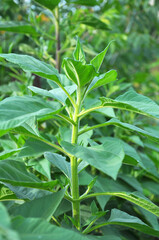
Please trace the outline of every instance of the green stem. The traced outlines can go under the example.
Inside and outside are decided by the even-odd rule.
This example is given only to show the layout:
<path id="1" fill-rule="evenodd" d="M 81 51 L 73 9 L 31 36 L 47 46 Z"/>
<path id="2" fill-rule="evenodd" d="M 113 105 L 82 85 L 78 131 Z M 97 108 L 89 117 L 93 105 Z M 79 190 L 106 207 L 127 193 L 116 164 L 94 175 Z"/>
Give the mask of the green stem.
<path id="1" fill-rule="evenodd" d="M 98 106 L 93 108 L 87 109 L 89 110 L 81 111 L 78 116 L 78 117 L 83 118 L 83 117 L 91 112 L 95 111 L 104 107 L 105 106 L 100 105 L 102 106 Z"/>
<path id="2" fill-rule="evenodd" d="M 100 224 L 99 224 L 91 228 L 86 228 L 87 231 L 83 231 L 83 234 L 87 234 L 95 230 L 95 229 L 99 229 L 99 228 L 110 224 L 112 223 L 102 223 Z M 113 223 L 113 224 L 117 224 L 115 223 Z M 121 223 L 121 225 L 122 225 L 122 224 Z"/>
<path id="3" fill-rule="evenodd" d="M 66 94 L 73 106 L 75 108 L 76 105 L 73 99 L 69 93 L 67 91 L 61 84 L 57 83 L 58 85 Z"/>
<path id="4" fill-rule="evenodd" d="M 78 136 L 84 133 L 94 129 L 106 126 L 114 124 L 110 122 L 105 122 L 107 123 L 100 124 L 90 127 L 89 127 L 85 129 L 80 131 L 78 135 Z"/>
<path id="5" fill-rule="evenodd" d="M 77 158 L 73 156 L 73 157 L 70 158 L 71 164 L 71 190 L 73 202 L 72 203 L 73 213 L 73 217 L 75 221 L 75 226 L 79 231 L 80 229 L 80 209 L 79 192 L 78 173 L 78 165 Z M 72 128 L 72 138 L 71 142 L 72 144 L 76 144 L 78 140 L 79 119 L 78 115 L 80 111 L 81 103 L 81 90 L 78 86 L 77 91 L 77 103 L 76 105 L 74 114 L 73 119 L 75 123 Z M 76 201 L 73 200 L 77 199 L 76 200 Z"/>
<path id="6" fill-rule="evenodd" d="M 60 113 L 56 115 L 62 118 L 67 122 L 73 125 L 75 125 L 75 122 L 73 120 L 66 116 Z"/>

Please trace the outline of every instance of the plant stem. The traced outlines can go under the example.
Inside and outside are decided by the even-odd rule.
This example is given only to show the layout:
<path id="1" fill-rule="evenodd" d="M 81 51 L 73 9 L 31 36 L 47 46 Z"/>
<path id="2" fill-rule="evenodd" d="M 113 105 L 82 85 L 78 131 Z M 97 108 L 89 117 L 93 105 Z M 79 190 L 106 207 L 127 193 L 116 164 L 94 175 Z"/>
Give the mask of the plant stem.
<path id="1" fill-rule="evenodd" d="M 69 93 L 67 91 L 62 85 L 63 84 L 58 84 L 58 85 L 66 94 L 73 106 L 75 109 L 75 103 L 73 99 Z"/>
<path id="2" fill-rule="evenodd" d="M 72 199 L 75 200 L 75 199 L 77 200 L 72 202 L 73 213 L 73 217 L 75 221 L 75 226 L 79 231 L 80 229 L 80 201 L 78 201 L 79 197 L 79 192 L 78 173 L 78 165 L 77 158 L 73 156 L 73 157 L 70 158 L 71 162 L 71 187 Z M 78 86 L 77 91 L 77 101 L 74 114 L 73 117 L 73 119 L 75 123 L 76 124 L 72 126 L 72 138 L 71 142 L 72 144 L 76 144 L 78 139 L 79 119 L 78 115 L 80 110 L 81 104 L 81 90 Z"/>
<path id="3" fill-rule="evenodd" d="M 60 113 L 56 115 L 62 118 L 67 122 L 73 125 L 75 125 L 74 121 L 65 115 L 64 115 Z"/>
<path id="4" fill-rule="evenodd" d="M 56 7 L 55 12 L 55 27 L 56 43 L 56 67 L 60 73 L 60 27 L 59 20 L 60 22 L 59 15 L 59 9 L 60 8 Z"/>
<path id="5" fill-rule="evenodd" d="M 84 111 L 81 111 L 79 115 L 78 116 L 78 117 L 83 118 L 83 117 L 91 112 L 95 111 L 104 107 L 105 106 L 102 105 L 92 108 L 89 109 Z"/>
<path id="6" fill-rule="evenodd" d="M 89 127 L 85 129 L 80 131 L 78 135 L 78 136 L 84 133 L 94 129 L 106 126 L 110 125 L 114 125 L 113 124 L 112 122 L 107 122 L 105 123 L 100 124 L 90 127 Z"/>

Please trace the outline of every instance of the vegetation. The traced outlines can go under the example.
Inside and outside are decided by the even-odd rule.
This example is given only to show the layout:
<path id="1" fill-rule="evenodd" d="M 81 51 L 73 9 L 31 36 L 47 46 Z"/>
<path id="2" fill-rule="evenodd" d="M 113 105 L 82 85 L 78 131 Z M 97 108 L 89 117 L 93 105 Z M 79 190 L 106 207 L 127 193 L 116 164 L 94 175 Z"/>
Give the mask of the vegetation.
<path id="1" fill-rule="evenodd" d="M 38 239 L 69 239 L 73 238 L 82 240 L 91 239 L 133 240 L 154 239 L 159 238 L 159 225 L 158 221 L 159 213 L 158 199 L 159 167 L 158 153 L 159 131 L 158 121 L 159 117 L 158 80 L 158 25 L 158 3 L 147 1 L 120 1 L 74 0 L 60 1 L 38 0 L 31 2 L 7 0 L 1 4 L 0 9 L 1 22 L 0 27 L 2 43 L 0 57 L 1 94 L 0 109 L 0 208 L 1 213 L 0 226 L 0 236 L 2 240 L 9 239 L 21 240 Z"/>

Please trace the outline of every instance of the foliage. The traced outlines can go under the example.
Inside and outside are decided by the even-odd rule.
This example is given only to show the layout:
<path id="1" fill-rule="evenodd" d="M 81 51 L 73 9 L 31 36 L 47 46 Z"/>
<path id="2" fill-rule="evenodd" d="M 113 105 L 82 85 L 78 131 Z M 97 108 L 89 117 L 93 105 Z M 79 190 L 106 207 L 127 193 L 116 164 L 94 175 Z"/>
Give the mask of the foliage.
<path id="1" fill-rule="evenodd" d="M 148 1 L 143 2 L 129 1 L 124 2 L 110 1 L 48 1 L 35 0 L 30 3 L 19 2 L 20 7 L 12 1 L 5 1 L 2 6 L 6 13 L 1 15 L 2 21 L 0 25 L 2 40 L 6 38 L 6 43 L 2 42 L 0 57 L 2 85 L 0 87 L 1 96 L 0 107 L 0 145 L 1 149 L 0 158 L 0 202 L 1 219 L 0 224 L 0 235 L 2 239 L 61 239 L 65 238 L 88 239 L 146 239 L 159 237 L 159 230 L 158 219 L 159 215 L 158 198 L 159 166 L 157 154 L 158 154 L 159 130 L 158 126 L 159 112 L 158 98 L 150 89 L 151 84 L 157 87 L 158 75 L 153 72 L 152 67 L 157 65 L 158 50 L 153 51 L 156 47 L 157 18 L 156 11 L 157 3 L 151 7 Z M 19 14 L 18 22 L 13 11 Z M 74 38 L 77 34 L 80 38 L 76 37 L 76 46 Z M 152 32 L 151 37 L 146 31 Z M 153 24 L 150 18 L 153 14 Z M 34 6 L 33 11 L 29 6 Z M 150 99 L 150 95 L 156 102 Z M 127 82 L 122 81 L 126 78 Z"/>

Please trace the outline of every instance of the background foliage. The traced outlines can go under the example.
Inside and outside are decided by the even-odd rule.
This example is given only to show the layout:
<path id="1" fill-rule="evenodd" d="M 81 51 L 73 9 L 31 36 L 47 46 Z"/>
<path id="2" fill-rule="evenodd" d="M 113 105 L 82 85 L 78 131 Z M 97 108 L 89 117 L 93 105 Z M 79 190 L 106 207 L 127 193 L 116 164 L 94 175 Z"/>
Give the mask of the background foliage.
<path id="1" fill-rule="evenodd" d="M 159 42 L 158 38 L 159 28 L 159 1 L 130 0 L 122 1 L 111 0 L 105 1 L 100 0 L 84 1 L 80 0 L 52 1 L 49 5 L 44 1 L 26 1 L 0 0 L 0 53 L 15 53 L 26 54 L 51 64 L 64 74 L 61 64 L 63 58 L 71 57 L 76 45 L 76 35 L 80 38 L 85 52 L 87 63 L 110 43 L 108 51 L 100 70 L 101 74 L 111 69 L 117 70 L 118 80 L 93 91 L 86 100 L 86 107 L 94 104 L 98 98 L 102 96 L 114 98 L 128 90 L 131 86 L 139 93 L 148 96 L 159 104 Z M 70 206 L 66 200 L 61 202 L 64 193 L 60 190 L 58 198 L 61 210 L 55 204 L 55 197 L 46 193 L 53 185 L 57 191 L 63 185 L 67 185 L 67 179 L 59 170 L 58 166 L 47 161 L 43 153 L 54 150 L 44 142 L 37 141 L 15 132 L 5 132 L 4 128 L 1 132 L 0 146 L 1 150 L 0 159 L 8 161 L 10 165 L 12 161 L 17 160 L 21 162 L 21 169 L 25 163 L 30 173 L 37 186 L 32 191 L 24 185 L 18 186 L 11 186 L 12 182 L 1 184 L 1 200 L 8 200 L 3 202 L 6 209 L 1 205 L 1 211 L 6 221 L 0 225 L 6 232 L 7 239 L 14 235 L 17 240 L 20 233 L 20 239 L 26 239 L 29 232 L 33 233 L 33 226 L 36 226 L 36 232 L 40 232 L 40 226 L 49 231 L 61 231 L 53 227 L 60 222 L 62 226 L 69 228 L 71 215 Z M 133 192 L 138 191 L 158 205 L 159 201 L 159 154 L 158 143 L 135 133 L 126 127 L 119 128 L 111 125 L 110 126 L 87 132 L 85 136 L 80 140 L 85 147 L 88 143 L 85 139 L 91 138 L 89 144 L 102 143 L 109 137 L 120 138 L 123 142 L 125 154 L 124 163 L 116 181 L 92 167 L 81 173 L 80 177 L 81 193 L 85 191 L 87 185 L 97 176 L 99 176 L 94 188 L 106 191 L 118 191 Z M 50 86 L 44 78 L 21 70 L 17 66 L 2 59 L 0 63 L 0 100 L 10 96 L 37 95 L 27 88 L 32 85 L 50 90 Z M 81 207 L 82 223 L 88 225 L 88 216 L 93 212 L 115 209 L 137 217 L 157 231 L 159 231 L 159 225 L 156 217 L 147 211 L 124 200 L 119 198 L 107 196 L 103 196 L 83 203 Z M 103 112 L 102 116 L 97 112 L 93 112 L 82 122 L 83 126 L 89 123 L 90 126 L 108 121 L 116 116 L 122 122 L 135 125 L 150 133 L 159 139 L 159 131 L 158 120 L 151 119 L 134 113 L 123 112 L 119 110 Z M 62 119 L 54 117 L 54 119 L 40 119 L 38 127 L 45 138 L 54 142 L 63 140 L 68 141 L 70 137 L 70 130 Z M 16 207 L 18 203 L 17 197 L 34 201 L 39 210 L 45 202 L 50 203 L 50 207 L 55 206 L 51 213 L 56 217 L 51 221 L 55 224 L 50 226 L 45 220 L 33 219 L 28 220 L 28 217 L 36 217 L 27 215 L 27 204 L 22 211 Z M 107 233 L 108 239 L 149 239 L 149 230 L 140 232 L 130 229 L 128 224 L 121 227 L 113 225 L 109 229 L 109 225 L 104 228 L 103 234 Z M 40 181 L 47 181 L 51 181 L 49 186 L 37 187 Z M 63 75 L 62 81 L 65 87 L 71 83 Z M 22 215 L 24 217 L 16 217 L 12 222 L 5 209 L 9 211 L 10 216 Z M 45 212 L 42 218 L 50 220 L 50 212 Z M 120 216 L 120 222 L 127 217 L 130 221 L 129 217 L 118 212 Z M 29 124 L 33 127 L 31 131 L 36 132 L 37 127 Z M 42 202 L 37 200 L 46 195 Z M 94 231 L 94 234 L 100 235 L 99 231 Z M 155 236 L 153 232 L 151 239 L 156 239 Z M 56 88 L 55 84 L 51 83 L 51 87 Z M 17 227 L 21 220 L 21 228 Z M 62 232 L 59 238 L 63 239 Z M 50 99 L 46 95 L 44 99 Z M 24 237 L 24 229 L 27 233 Z M 26 172 L 25 178 L 29 177 Z M 27 223 L 28 229 L 24 228 Z M 1 171 L 0 178 L 3 175 Z M 35 233 L 34 240 L 37 237 Z"/>

